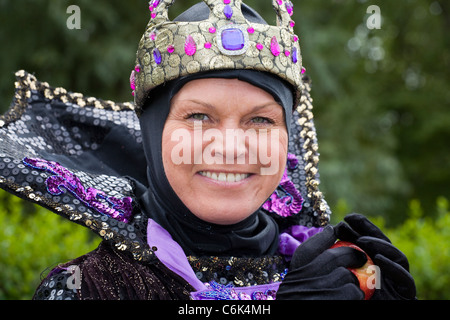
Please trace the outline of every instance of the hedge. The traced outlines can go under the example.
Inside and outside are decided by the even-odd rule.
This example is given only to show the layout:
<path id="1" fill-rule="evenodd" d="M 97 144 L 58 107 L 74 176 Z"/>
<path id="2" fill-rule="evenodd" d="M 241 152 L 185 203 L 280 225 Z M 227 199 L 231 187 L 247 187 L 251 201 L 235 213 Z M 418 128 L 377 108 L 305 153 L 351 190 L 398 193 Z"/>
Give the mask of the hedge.
<path id="1" fill-rule="evenodd" d="M 30 204 L 0 189 L 0 299 L 31 299 L 42 279 L 51 269 L 57 265 L 71 260 L 96 248 L 100 240 L 90 231 L 50 212 L 43 208 Z"/>

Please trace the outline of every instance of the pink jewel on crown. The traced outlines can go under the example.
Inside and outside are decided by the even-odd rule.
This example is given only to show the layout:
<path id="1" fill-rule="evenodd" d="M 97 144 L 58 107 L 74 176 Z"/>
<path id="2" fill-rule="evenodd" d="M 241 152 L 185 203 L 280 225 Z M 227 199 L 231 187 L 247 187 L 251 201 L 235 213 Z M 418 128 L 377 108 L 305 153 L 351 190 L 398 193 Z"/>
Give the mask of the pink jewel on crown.
<path id="1" fill-rule="evenodd" d="M 130 88 L 134 91 L 136 89 L 135 80 L 135 70 L 131 70 L 133 71 L 131 72 L 129 82 L 130 80 Z"/>
<path id="2" fill-rule="evenodd" d="M 154 1 L 150 1 L 150 6 L 154 8 L 158 7 L 159 3 L 160 5 L 161 0 L 152 0 Z"/>
<path id="3" fill-rule="evenodd" d="M 286 9 L 289 15 L 292 16 L 293 14 L 293 3 L 291 1 L 287 0 L 286 1 Z"/>
<path id="4" fill-rule="evenodd" d="M 189 34 L 186 38 L 185 44 L 184 47 L 185 48 L 185 52 L 188 56 L 192 56 L 196 53 L 197 47 L 196 43 L 192 36 L 190 35 Z"/>
<path id="5" fill-rule="evenodd" d="M 279 56 L 281 52 L 280 46 L 276 37 L 275 35 L 271 40 L 271 51 L 274 56 Z"/>

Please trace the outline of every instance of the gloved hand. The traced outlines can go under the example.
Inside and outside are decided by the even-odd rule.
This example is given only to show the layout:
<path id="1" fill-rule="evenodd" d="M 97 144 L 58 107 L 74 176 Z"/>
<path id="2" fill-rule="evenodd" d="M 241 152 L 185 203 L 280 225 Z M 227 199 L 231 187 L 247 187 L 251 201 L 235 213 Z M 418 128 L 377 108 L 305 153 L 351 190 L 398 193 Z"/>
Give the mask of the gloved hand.
<path id="1" fill-rule="evenodd" d="M 359 283 L 356 277 L 347 268 L 351 267 L 355 268 L 363 266 L 367 260 L 366 255 L 360 251 L 349 247 L 343 247 L 332 249 L 328 249 L 334 244 L 337 239 L 333 227 L 327 226 L 323 231 L 310 238 L 298 247 L 294 253 L 290 265 L 289 270 L 281 284 L 277 293 L 277 300 L 301 300 L 305 299 L 330 300 L 356 299 L 363 300 L 364 294 L 359 287 Z"/>
<path id="2" fill-rule="evenodd" d="M 409 272 L 409 263 L 405 255 L 393 245 L 383 232 L 365 217 L 359 214 L 349 214 L 344 219 L 347 223 L 341 222 L 335 226 L 335 235 L 341 240 L 352 242 L 365 251 L 371 258 L 376 266 L 380 267 L 380 282 L 377 289 L 371 299 L 373 300 L 408 299 L 415 299 L 416 295 L 416 289 L 414 281 Z"/>

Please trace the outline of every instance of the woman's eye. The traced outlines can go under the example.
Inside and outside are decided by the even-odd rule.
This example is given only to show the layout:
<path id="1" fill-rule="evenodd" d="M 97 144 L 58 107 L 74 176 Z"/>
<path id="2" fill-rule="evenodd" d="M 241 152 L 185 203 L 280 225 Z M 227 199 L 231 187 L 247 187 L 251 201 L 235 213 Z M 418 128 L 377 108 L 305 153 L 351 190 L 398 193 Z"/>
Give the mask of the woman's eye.
<path id="1" fill-rule="evenodd" d="M 193 113 L 195 114 L 191 114 L 188 118 L 193 120 L 200 121 L 205 121 L 209 119 L 209 118 L 206 114 L 198 113 Z"/>
<path id="2" fill-rule="evenodd" d="M 254 123 L 261 124 L 267 124 L 265 123 L 269 124 L 273 123 L 273 121 L 267 118 L 263 117 L 254 117 L 256 118 L 252 118 L 252 122 Z"/>

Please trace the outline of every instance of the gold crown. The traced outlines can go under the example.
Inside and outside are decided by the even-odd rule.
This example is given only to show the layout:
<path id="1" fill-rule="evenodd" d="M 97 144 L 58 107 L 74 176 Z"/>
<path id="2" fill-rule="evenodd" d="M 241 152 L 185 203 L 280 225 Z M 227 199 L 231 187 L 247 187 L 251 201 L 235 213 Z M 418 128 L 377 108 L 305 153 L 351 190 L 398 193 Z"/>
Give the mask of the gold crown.
<path id="1" fill-rule="evenodd" d="M 211 10 L 208 20 L 189 22 L 170 21 L 168 15 L 168 9 L 176 0 L 150 0 L 149 7 L 151 17 L 145 32 L 140 41 L 137 52 L 136 65 L 130 76 L 130 84 L 134 96 L 137 114 L 140 114 L 144 103 L 152 89 L 166 82 L 191 74 L 215 70 L 238 69 L 249 69 L 272 73 L 292 84 L 296 91 L 296 104 L 298 104 L 302 89 L 302 63 L 298 37 L 293 32 L 295 23 L 292 19 L 293 5 L 290 0 L 271 0 L 277 16 L 277 26 L 250 22 L 245 17 L 241 10 L 242 0 L 203 0 Z"/>

